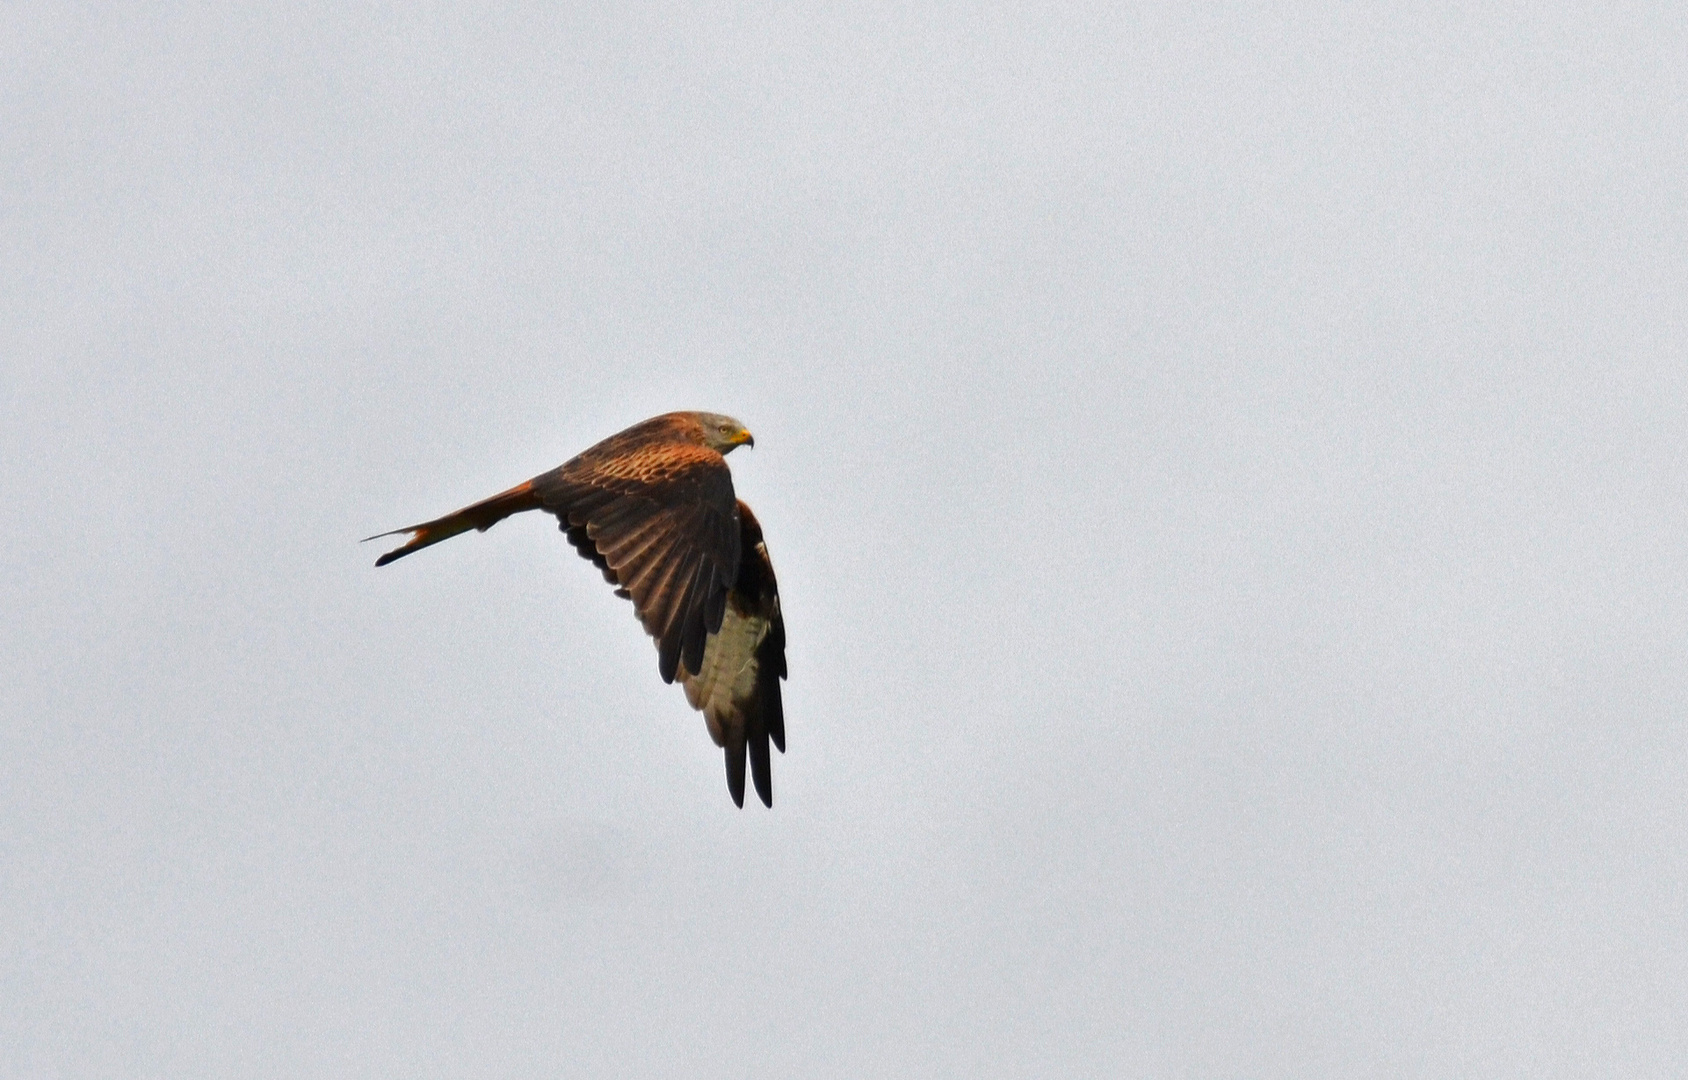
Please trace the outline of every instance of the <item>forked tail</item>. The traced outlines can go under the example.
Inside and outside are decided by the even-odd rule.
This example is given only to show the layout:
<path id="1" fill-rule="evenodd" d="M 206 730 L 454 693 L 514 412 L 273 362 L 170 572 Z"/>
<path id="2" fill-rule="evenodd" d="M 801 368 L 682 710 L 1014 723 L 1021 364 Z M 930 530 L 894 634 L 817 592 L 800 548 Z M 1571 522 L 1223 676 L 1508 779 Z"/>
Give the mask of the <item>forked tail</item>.
<path id="1" fill-rule="evenodd" d="M 418 550 L 471 530 L 484 531 L 511 514 L 539 508 L 540 502 L 529 480 L 506 491 L 434 520 L 369 537 L 364 542 L 386 536 L 410 534 L 408 542 L 380 557 L 375 564 L 378 568 Z"/>

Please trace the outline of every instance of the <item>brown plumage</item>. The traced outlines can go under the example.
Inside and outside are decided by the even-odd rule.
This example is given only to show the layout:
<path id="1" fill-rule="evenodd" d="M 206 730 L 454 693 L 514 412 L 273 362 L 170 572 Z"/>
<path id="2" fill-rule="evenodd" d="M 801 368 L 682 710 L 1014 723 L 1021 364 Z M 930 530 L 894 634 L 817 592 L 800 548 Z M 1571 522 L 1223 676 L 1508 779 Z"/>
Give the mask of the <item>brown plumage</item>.
<path id="1" fill-rule="evenodd" d="M 785 752 L 784 729 L 779 681 L 785 677 L 784 632 L 775 578 L 756 517 L 735 495 L 724 454 L 754 440 L 738 421 L 717 414 L 680 412 L 649 419 L 601 442 L 557 468 L 442 518 L 379 535 L 410 534 L 408 542 L 378 558 L 377 567 L 471 529 L 483 531 L 514 513 L 539 509 L 555 515 L 569 542 L 633 603 L 637 617 L 656 642 L 663 681 L 682 680 L 690 703 L 704 713 L 713 740 L 724 748 L 730 793 L 742 807 L 747 755 L 755 787 L 765 806 L 772 802 L 769 742 Z"/>

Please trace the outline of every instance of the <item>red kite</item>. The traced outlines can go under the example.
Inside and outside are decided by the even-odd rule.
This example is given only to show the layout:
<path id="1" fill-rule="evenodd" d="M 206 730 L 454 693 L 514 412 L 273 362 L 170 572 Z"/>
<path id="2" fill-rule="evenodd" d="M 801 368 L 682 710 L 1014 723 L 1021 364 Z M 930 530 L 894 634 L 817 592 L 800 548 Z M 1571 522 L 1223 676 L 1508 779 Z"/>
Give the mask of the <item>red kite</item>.
<path id="1" fill-rule="evenodd" d="M 702 711 L 715 744 L 724 748 L 729 791 L 742 808 L 747 751 L 756 792 L 767 807 L 772 804 L 769 741 L 783 753 L 785 746 L 780 680 L 786 677 L 785 636 L 775 577 L 758 521 L 746 504 L 736 498 L 724 455 L 740 445 L 753 445 L 753 437 L 737 420 L 711 413 L 675 412 L 641 422 L 601 442 L 553 470 L 442 518 L 378 535 L 410 534 L 408 542 L 376 560 L 377 567 L 469 530 L 484 531 L 511 514 L 538 509 L 555 515 L 569 542 L 634 604 L 636 616 L 656 642 L 663 681 L 681 680 L 691 706 Z"/>

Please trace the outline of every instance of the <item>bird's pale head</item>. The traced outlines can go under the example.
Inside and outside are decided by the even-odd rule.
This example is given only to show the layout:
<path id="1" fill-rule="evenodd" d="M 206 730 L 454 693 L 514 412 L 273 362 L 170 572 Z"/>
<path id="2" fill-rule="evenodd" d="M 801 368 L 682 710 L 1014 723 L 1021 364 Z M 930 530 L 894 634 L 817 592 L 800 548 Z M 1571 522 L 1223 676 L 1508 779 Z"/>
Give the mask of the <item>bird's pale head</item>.
<path id="1" fill-rule="evenodd" d="M 754 445 L 754 440 L 750 432 L 737 420 L 724 415 L 708 413 L 695 413 L 694 417 L 702 428 L 704 445 L 724 455 L 740 445 Z"/>

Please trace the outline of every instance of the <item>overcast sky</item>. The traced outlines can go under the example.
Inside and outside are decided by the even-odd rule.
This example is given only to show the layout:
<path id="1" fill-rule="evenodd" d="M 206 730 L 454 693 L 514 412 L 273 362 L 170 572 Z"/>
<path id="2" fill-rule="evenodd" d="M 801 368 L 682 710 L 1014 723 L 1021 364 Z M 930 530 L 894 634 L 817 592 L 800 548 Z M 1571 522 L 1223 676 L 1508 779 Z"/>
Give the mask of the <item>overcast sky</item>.
<path id="1" fill-rule="evenodd" d="M 149 6 L 10 3 L 0 16 L 0 1075 L 23 1077 L 1024 1077 L 1681 1076 L 1688 1067 L 1688 95 L 1688 22 L 1674 5 L 624 5 Z M 733 808 L 717 751 L 630 613 L 542 516 L 528 514 L 377 571 L 363 536 L 440 514 L 538 473 L 644 416 L 691 407 L 733 414 L 757 436 L 731 459 L 737 489 L 763 519 L 789 626 L 788 753 L 774 762 L 775 808 Z"/>

